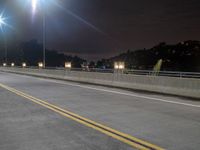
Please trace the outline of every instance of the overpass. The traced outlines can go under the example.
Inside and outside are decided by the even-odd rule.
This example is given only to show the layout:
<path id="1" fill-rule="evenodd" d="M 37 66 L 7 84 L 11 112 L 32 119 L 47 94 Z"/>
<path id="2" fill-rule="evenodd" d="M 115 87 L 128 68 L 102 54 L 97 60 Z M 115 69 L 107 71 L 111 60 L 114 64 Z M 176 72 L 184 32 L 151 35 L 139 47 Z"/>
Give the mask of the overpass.
<path id="1" fill-rule="evenodd" d="M 42 149 L 40 150 L 52 149 L 111 149 L 115 150 L 120 149 L 181 149 L 179 150 L 198 149 L 200 146 L 200 120 L 199 83 L 199 79 L 166 77 L 156 77 L 150 76 L 130 75 L 118 73 L 93 73 L 65 70 L 40 69 L 22 68 L 5 68 L 0 68 L 0 116 L 0 149 L 4 150 L 13 149 Z M 145 90 L 155 93 L 144 92 Z"/>

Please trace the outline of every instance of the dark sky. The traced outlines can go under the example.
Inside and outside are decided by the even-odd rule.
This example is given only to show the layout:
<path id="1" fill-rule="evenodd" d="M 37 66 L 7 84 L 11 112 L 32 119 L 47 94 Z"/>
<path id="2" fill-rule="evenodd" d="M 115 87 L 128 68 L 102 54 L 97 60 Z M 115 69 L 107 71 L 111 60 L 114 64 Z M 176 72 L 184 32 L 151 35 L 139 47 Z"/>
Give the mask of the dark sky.
<path id="1" fill-rule="evenodd" d="M 174 43 L 190 39 L 195 40 L 200 40 L 200 0 L 46 0 L 47 24 L 47 47 L 50 49 L 56 49 L 63 52 L 71 54 L 76 54 L 89 59 L 95 59 L 103 57 L 107 57 L 115 55 L 128 49 L 136 49 L 149 48 L 160 42 Z M 41 41 L 42 37 L 42 9 L 38 7 L 37 12 L 33 18 L 31 7 L 31 0 L 0 0 L 0 8 L 5 10 L 5 14 L 9 17 L 9 22 L 13 27 L 12 32 L 9 33 L 10 41 L 17 43 L 21 41 L 26 41 L 35 38 Z"/>

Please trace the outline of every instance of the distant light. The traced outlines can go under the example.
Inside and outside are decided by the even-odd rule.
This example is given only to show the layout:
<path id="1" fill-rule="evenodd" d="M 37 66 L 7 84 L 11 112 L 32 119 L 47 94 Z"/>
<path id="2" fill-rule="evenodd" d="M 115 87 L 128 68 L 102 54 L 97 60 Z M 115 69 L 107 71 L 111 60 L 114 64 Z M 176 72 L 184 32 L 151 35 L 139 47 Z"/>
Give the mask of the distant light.
<path id="1" fill-rule="evenodd" d="M 26 63 L 22 63 L 22 66 L 23 68 L 27 66 Z"/>
<path id="2" fill-rule="evenodd" d="M 3 63 L 3 67 L 6 67 L 8 65 L 5 63 Z"/>
<path id="3" fill-rule="evenodd" d="M 71 62 L 65 62 L 65 68 L 69 68 L 68 69 L 72 67 Z"/>
<path id="4" fill-rule="evenodd" d="M 124 65 L 119 65 L 119 69 L 124 69 Z"/>
<path id="5" fill-rule="evenodd" d="M 125 62 L 114 62 L 114 69 L 118 70 L 122 70 L 125 69 Z"/>
<path id="6" fill-rule="evenodd" d="M 119 67 L 117 63 L 114 63 L 114 69 L 119 69 Z"/>
<path id="7" fill-rule="evenodd" d="M 43 68 L 44 66 L 42 62 L 39 62 L 38 65 L 39 68 Z"/>
<path id="8" fill-rule="evenodd" d="M 16 65 L 13 63 L 11 63 L 11 67 L 14 67 Z"/>

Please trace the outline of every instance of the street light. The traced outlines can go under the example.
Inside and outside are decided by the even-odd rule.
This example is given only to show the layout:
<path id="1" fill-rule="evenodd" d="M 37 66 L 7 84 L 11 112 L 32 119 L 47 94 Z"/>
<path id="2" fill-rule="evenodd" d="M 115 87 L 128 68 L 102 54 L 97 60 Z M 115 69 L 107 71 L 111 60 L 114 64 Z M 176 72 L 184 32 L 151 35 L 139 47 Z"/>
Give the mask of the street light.
<path id="1" fill-rule="evenodd" d="M 3 26 L 6 25 L 5 19 L 6 20 L 3 16 L 2 12 L 0 15 L 0 27 L 2 31 Z"/>
<path id="2" fill-rule="evenodd" d="M 114 69 L 118 70 L 122 70 L 125 69 L 125 62 L 114 62 Z"/>
<path id="3" fill-rule="evenodd" d="M 22 67 L 25 68 L 27 66 L 25 62 L 23 64 L 22 62 Z"/>
<path id="4" fill-rule="evenodd" d="M 11 63 L 11 67 L 14 67 L 16 65 L 13 63 Z"/>
<path id="5" fill-rule="evenodd" d="M 38 65 L 39 68 L 43 68 L 44 66 L 42 62 L 39 62 Z"/>
<path id="6" fill-rule="evenodd" d="M 45 69 L 46 63 L 46 12 L 45 7 L 44 0 L 32 0 L 32 13 L 35 14 L 37 6 L 39 2 L 42 4 L 43 14 L 43 66 Z"/>
<path id="7" fill-rule="evenodd" d="M 72 65 L 71 66 L 71 62 L 65 62 L 65 68 L 70 69 L 71 69 Z"/>

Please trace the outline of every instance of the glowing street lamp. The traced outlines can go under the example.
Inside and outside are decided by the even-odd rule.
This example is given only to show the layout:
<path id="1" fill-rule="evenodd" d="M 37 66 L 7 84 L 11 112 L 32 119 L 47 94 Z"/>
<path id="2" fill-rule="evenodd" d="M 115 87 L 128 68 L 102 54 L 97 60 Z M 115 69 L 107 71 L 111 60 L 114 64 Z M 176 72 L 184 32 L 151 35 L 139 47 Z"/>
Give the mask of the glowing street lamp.
<path id="1" fill-rule="evenodd" d="M 43 68 L 44 66 L 42 62 L 39 62 L 38 65 L 39 68 Z"/>
<path id="2" fill-rule="evenodd" d="M 3 14 L 0 14 L 0 27 L 2 31 L 4 25 L 6 25 L 5 18 L 4 19 Z"/>
<path id="3" fill-rule="evenodd" d="M 71 62 L 65 62 L 65 68 L 70 69 L 71 69 L 72 65 L 71 66 Z"/>
<path id="4" fill-rule="evenodd" d="M 5 63 L 3 63 L 3 67 L 6 67 L 8 65 Z"/>
<path id="5" fill-rule="evenodd" d="M 119 69 L 119 67 L 118 62 L 115 62 L 114 65 L 114 69 Z"/>
<path id="6" fill-rule="evenodd" d="M 32 0 L 32 10 L 33 14 L 35 14 L 37 5 L 37 0 Z"/>
<path id="7" fill-rule="evenodd" d="M 22 62 L 22 67 L 25 68 L 27 66 L 25 62 L 23 64 Z"/>
<path id="8" fill-rule="evenodd" d="M 11 63 L 11 67 L 14 67 L 16 65 L 13 63 Z"/>
<path id="9" fill-rule="evenodd" d="M 114 62 L 114 69 L 119 70 L 124 70 L 125 68 L 125 62 Z"/>

